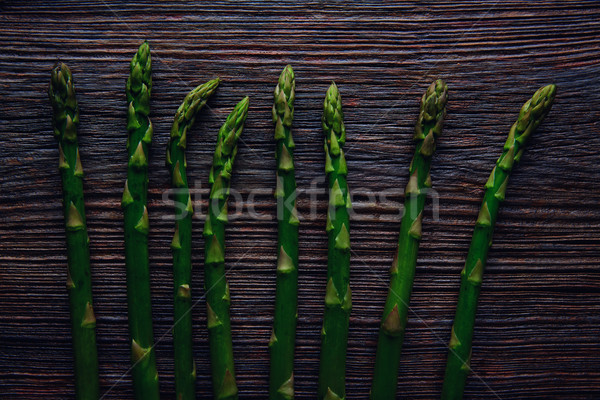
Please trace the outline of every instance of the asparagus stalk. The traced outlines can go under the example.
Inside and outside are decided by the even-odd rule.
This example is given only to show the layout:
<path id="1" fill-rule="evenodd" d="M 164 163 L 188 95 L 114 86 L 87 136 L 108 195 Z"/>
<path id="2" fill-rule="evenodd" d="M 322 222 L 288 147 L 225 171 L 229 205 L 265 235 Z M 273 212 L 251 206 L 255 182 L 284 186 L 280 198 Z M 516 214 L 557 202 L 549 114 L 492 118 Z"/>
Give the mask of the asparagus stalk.
<path id="1" fill-rule="evenodd" d="M 399 363 L 413 282 L 421 233 L 421 225 L 427 192 L 431 185 L 430 169 L 432 156 L 435 150 L 435 141 L 441 135 L 443 120 L 446 113 L 447 85 L 441 80 L 437 80 L 430 85 L 422 97 L 420 112 L 415 130 L 415 153 L 409 169 L 410 177 L 405 192 L 405 206 L 401 224 L 397 252 L 390 270 L 390 285 L 381 323 L 370 399 L 374 400 L 395 399 L 396 395 Z"/>
<path id="2" fill-rule="evenodd" d="M 347 342 L 351 304 L 351 292 L 349 284 L 350 245 L 348 208 L 351 207 L 350 197 L 346 180 L 347 168 L 343 147 L 346 138 L 341 99 L 337 86 L 333 82 L 328 90 L 325 98 L 322 125 L 325 134 L 324 147 L 326 160 L 325 165 L 329 189 L 329 203 L 326 227 L 328 235 L 328 263 L 324 318 L 321 334 L 322 340 L 318 392 L 318 399 L 333 400 L 345 399 L 345 369 Z"/>
<path id="3" fill-rule="evenodd" d="M 153 344 L 153 335 L 148 251 L 148 234 L 149 228 L 147 204 L 148 164 L 149 150 L 152 138 L 153 128 L 148 116 L 151 90 L 152 86 L 150 49 L 148 43 L 144 41 L 130 63 L 130 75 L 127 81 L 126 90 L 128 105 L 127 127 L 128 133 L 127 147 L 128 151 L 128 161 L 127 178 L 122 198 L 122 207 L 124 211 L 125 250 L 126 260 L 129 332 L 131 337 L 132 374 L 135 397 L 139 400 L 159 399 L 159 389 Z"/>
<path id="4" fill-rule="evenodd" d="M 87 231 L 83 194 L 83 173 L 77 141 L 77 130 L 79 122 L 79 111 L 71 72 L 65 64 L 61 63 L 54 67 L 51 73 L 51 81 L 48 92 L 53 111 L 52 123 L 59 150 L 59 168 L 62 180 L 68 263 L 66 287 L 69 295 L 73 344 L 75 364 L 75 378 L 76 398 L 82 400 L 99 398 L 98 364 L 95 331 L 96 321 L 93 310 L 90 272 L 89 239 Z"/>
<path id="5" fill-rule="evenodd" d="M 247 115 L 249 101 L 247 96 L 237 104 L 218 133 L 217 142 L 212 166 L 209 176 L 209 182 L 211 186 L 208 211 L 203 232 L 205 239 L 205 281 L 207 308 L 207 319 L 214 398 L 220 400 L 234 400 L 238 398 L 238 391 L 235 378 L 229 309 L 230 303 L 229 287 L 225 275 L 224 241 L 227 218 L 227 203 L 229 196 L 230 181 L 237 149 L 237 142 L 242 132 Z"/>
<path id="6" fill-rule="evenodd" d="M 270 400 L 289 400 L 294 397 L 293 368 L 297 312 L 298 270 L 298 227 L 299 223 L 296 210 L 296 184 L 294 172 L 293 154 L 295 145 L 291 133 L 291 127 L 293 118 L 295 93 L 295 82 L 293 69 L 289 64 L 282 72 L 274 92 L 274 103 L 272 111 L 275 128 L 277 172 L 277 185 L 275 195 L 277 199 L 278 234 L 277 285 L 273 329 L 269 344 L 271 361 L 270 366 Z M 293 201 L 293 209 L 289 207 L 289 201 Z"/>
<path id="7" fill-rule="evenodd" d="M 442 399 L 462 399 L 467 377 L 470 371 L 471 349 L 477 303 L 487 259 L 488 251 L 492 243 L 493 232 L 500 203 L 504 200 L 508 180 L 513 167 L 520 160 L 528 139 L 548 113 L 552 105 L 556 91 L 555 85 L 549 85 L 539 89 L 522 107 L 517 120 L 510 129 L 502 154 L 496 163 L 485 186 L 485 193 L 474 231 L 465 266 L 461 273 L 461 284 L 454 322 L 452 327 L 445 375 L 442 392 Z"/>
<path id="8" fill-rule="evenodd" d="M 188 93 L 175 115 L 166 154 L 167 166 L 170 171 L 175 200 L 175 231 L 171 246 L 173 254 L 174 296 L 174 322 L 173 333 L 175 358 L 175 382 L 176 396 L 177 400 L 195 399 L 195 387 L 196 371 L 193 356 L 192 333 L 191 296 L 190 288 L 191 278 L 191 241 L 193 208 L 187 180 L 185 151 L 187 140 L 187 133 L 193 125 L 197 114 L 203 107 L 220 82 L 218 78 L 197 87 Z"/>

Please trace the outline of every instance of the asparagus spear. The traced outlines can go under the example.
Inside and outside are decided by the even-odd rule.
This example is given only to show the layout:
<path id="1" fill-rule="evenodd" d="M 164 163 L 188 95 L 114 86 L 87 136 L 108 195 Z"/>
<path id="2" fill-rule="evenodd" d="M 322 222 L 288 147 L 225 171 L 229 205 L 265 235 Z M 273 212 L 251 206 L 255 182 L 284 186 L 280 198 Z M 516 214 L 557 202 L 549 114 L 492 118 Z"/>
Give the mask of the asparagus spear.
<path id="1" fill-rule="evenodd" d="M 390 286 L 380 328 L 373 380 L 370 398 L 374 400 L 396 398 L 399 361 L 415 271 L 418 249 L 421 236 L 421 224 L 427 191 L 431 186 L 430 168 L 432 155 L 435 150 L 435 140 L 441 135 L 443 120 L 446 112 L 447 86 L 442 80 L 437 80 L 430 85 L 421 100 L 421 108 L 414 135 L 415 153 L 409 169 L 410 177 L 405 192 L 405 207 L 401 225 L 397 252 L 390 271 Z"/>
<path id="2" fill-rule="evenodd" d="M 126 260 L 129 332 L 131 337 L 132 374 L 135 396 L 138 400 L 159 399 L 159 389 L 153 344 L 153 336 L 148 251 L 148 233 L 149 229 L 147 203 L 148 167 L 149 148 L 152 140 L 153 127 L 148 117 L 151 88 L 152 88 L 150 51 L 148 43 L 144 41 L 130 63 L 130 75 L 127 81 L 126 90 L 128 105 L 127 128 L 129 137 L 127 142 L 128 158 L 127 178 L 122 198 L 122 207 L 124 211 L 125 250 Z"/>
<path id="3" fill-rule="evenodd" d="M 326 160 L 325 165 L 329 189 L 329 204 L 326 227 L 328 235 L 328 264 L 324 319 L 321 333 L 322 339 L 318 393 L 318 399 L 333 400 L 345 398 L 345 369 L 347 342 L 351 304 L 351 292 L 349 284 L 350 245 L 348 209 L 351 205 L 346 179 L 347 167 L 343 147 L 346 138 L 341 99 L 337 86 L 333 82 L 328 90 L 325 98 L 322 125 L 325 134 L 324 147 Z"/>
<path id="4" fill-rule="evenodd" d="M 465 266 L 461 273 L 461 284 L 454 322 L 452 327 L 445 375 L 442 392 L 442 399 L 462 399 L 467 377 L 470 371 L 471 348 L 477 303 L 492 237 L 499 206 L 505 197 L 505 191 L 512 168 L 520 159 L 528 139 L 548 113 L 552 105 L 556 91 L 555 85 L 549 85 L 539 89 L 523 106 L 517 120 L 510 129 L 502 154 L 496 163 L 485 186 L 485 193 L 474 231 Z"/>
<path id="5" fill-rule="evenodd" d="M 79 111 L 71 72 L 65 64 L 61 63 L 54 67 L 51 73 L 51 81 L 48 92 L 53 111 L 52 123 L 59 150 L 59 169 L 61 174 L 63 190 L 63 201 L 68 255 L 67 286 L 70 304 L 71 324 L 75 363 L 76 399 L 99 399 L 99 389 L 98 366 L 95 329 L 96 321 L 93 310 L 90 272 L 89 239 L 87 231 L 83 194 L 83 174 L 77 140 L 77 130 L 79 122 Z"/>
<path id="6" fill-rule="evenodd" d="M 275 130 L 277 170 L 277 186 L 275 194 L 277 199 L 278 237 L 277 285 L 273 329 L 271 339 L 269 343 L 271 360 L 270 367 L 270 400 L 289 400 L 294 397 L 293 368 L 297 310 L 298 272 L 298 221 L 296 209 L 296 184 L 294 172 L 293 154 L 295 145 L 291 133 L 291 127 L 293 118 L 295 93 L 295 82 L 293 69 L 289 64 L 282 72 L 274 92 L 274 103 L 272 111 Z M 288 208 L 291 200 L 294 204 L 293 209 Z"/>
<path id="7" fill-rule="evenodd" d="M 176 112 L 171 130 L 171 135 L 167 148 L 166 158 L 172 181 L 172 185 L 175 190 L 175 211 L 176 223 L 174 236 L 171 245 L 173 254 L 174 294 L 174 322 L 173 333 L 175 357 L 175 379 L 176 399 L 182 400 L 195 398 L 195 384 L 196 372 L 193 356 L 192 333 L 191 296 L 190 290 L 191 276 L 191 244 L 193 208 L 187 180 L 185 151 L 187 139 L 187 133 L 193 125 L 197 113 L 201 110 L 220 82 L 218 78 L 197 87 L 189 92 Z"/>
<path id="8" fill-rule="evenodd" d="M 214 398 L 220 400 L 234 400 L 238 398 L 238 391 L 235 378 L 229 309 L 230 301 L 229 288 L 225 275 L 224 241 L 227 218 L 227 203 L 229 196 L 230 179 L 237 150 L 237 142 L 242 132 L 247 115 L 249 101 L 247 96 L 237 104 L 218 133 L 217 142 L 212 166 L 209 176 L 211 187 L 209 198 L 209 208 L 205 222 L 203 234 L 205 238 L 205 282 L 207 306 L 207 319 Z"/>

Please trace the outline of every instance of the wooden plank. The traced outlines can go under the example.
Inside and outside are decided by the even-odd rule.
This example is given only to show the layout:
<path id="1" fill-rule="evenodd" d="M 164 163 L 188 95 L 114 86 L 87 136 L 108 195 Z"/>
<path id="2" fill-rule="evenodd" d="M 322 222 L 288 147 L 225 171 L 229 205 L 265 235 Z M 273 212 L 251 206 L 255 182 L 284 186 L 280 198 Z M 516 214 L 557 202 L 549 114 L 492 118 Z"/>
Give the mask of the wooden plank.
<path id="1" fill-rule="evenodd" d="M 106 399 L 131 398 L 120 197 L 126 173 L 124 88 L 130 58 L 143 38 L 151 40 L 154 80 L 151 117 L 155 128 L 150 171 L 151 268 L 157 360 L 164 399 L 173 397 L 171 236 L 172 210 L 162 197 L 170 185 L 163 155 L 173 114 L 186 93 L 198 84 L 218 75 L 224 80 L 188 140 L 188 171 L 199 207 L 204 204 L 215 134 L 234 103 L 248 94 L 252 101 L 232 184 L 243 200 L 241 215 L 230 223 L 227 238 L 234 346 L 240 391 L 246 399 L 266 399 L 268 375 L 268 342 L 272 320 L 276 234 L 271 109 L 273 89 L 281 67 L 291 62 L 298 78 L 294 132 L 301 222 L 300 293 L 296 372 L 297 400 L 315 397 L 326 268 L 325 197 L 320 119 L 323 95 L 331 80 L 336 80 L 343 97 L 347 131 L 348 182 L 354 193 L 355 215 L 352 224 L 352 267 L 353 305 L 347 367 L 347 400 L 368 398 L 380 314 L 387 290 L 387 271 L 395 245 L 404 185 L 412 152 L 411 136 L 421 93 L 434 78 L 443 77 L 451 88 L 447 122 L 433 162 L 432 176 L 439 199 L 439 218 L 434 222 L 432 206 L 428 207 L 401 367 L 399 397 L 430 399 L 439 395 L 459 279 L 485 181 L 522 103 L 540 86 L 554 81 L 558 87 L 556 105 L 532 141 L 509 185 L 496 230 L 477 317 L 471 375 L 466 391 L 467 398 L 600 398 L 600 202 L 598 157 L 600 122 L 600 8 L 597 2 L 547 1 L 396 3 L 361 2 L 268 4 L 259 1 L 206 3 L 89 1 L 31 2 L 5 1 L 0 4 L 0 177 L 0 398 L 73 398 L 72 358 L 67 297 L 64 287 L 66 259 L 56 145 L 50 131 L 50 108 L 45 94 L 51 67 L 58 59 L 68 63 L 74 74 L 81 111 L 80 147 L 84 167 L 102 389 Z M 211 389 L 202 284 L 202 215 L 199 211 L 194 229 L 194 328 L 199 398 L 210 399 Z M 257 221 L 250 209 L 266 217 Z M 321 191 L 311 197 L 311 187 Z"/>

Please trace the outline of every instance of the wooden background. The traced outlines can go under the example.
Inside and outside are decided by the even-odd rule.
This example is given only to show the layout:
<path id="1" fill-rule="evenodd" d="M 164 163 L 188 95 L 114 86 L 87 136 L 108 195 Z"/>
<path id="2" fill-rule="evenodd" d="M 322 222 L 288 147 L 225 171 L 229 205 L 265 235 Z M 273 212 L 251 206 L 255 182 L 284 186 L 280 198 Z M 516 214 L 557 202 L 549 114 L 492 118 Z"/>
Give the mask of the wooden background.
<path id="1" fill-rule="evenodd" d="M 197 192 L 197 210 L 203 205 L 216 132 L 233 105 L 246 94 L 252 101 L 232 185 L 241 195 L 243 211 L 228 227 L 227 241 L 234 347 L 241 399 L 267 398 L 269 337 L 274 297 L 276 243 L 274 149 L 271 115 L 272 92 L 282 66 L 291 62 L 298 78 L 294 131 L 301 225 L 300 282 L 296 374 L 297 399 L 315 399 L 326 270 L 325 197 L 320 119 L 323 96 L 331 80 L 336 80 L 343 98 L 347 130 L 348 183 L 353 192 L 356 214 L 351 226 L 353 306 L 347 364 L 347 399 L 368 399 L 379 322 L 399 226 L 399 209 L 413 147 L 411 137 L 420 95 L 433 79 L 444 78 L 450 89 L 447 122 L 432 165 L 433 185 L 439 196 L 439 220 L 428 206 L 400 372 L 399 398 L 431 399 L 439 396 L 459 280 L 485 182 L 521 106 L 538 87 L 553 82 L 559 87 L 554 108 L 535 136 L 513 176 L 500 215 L 484 281 L 476 323 L 471 376 L 466 389 L 467 399 L 559 398 L 580 399 L 600 398 L 600 117 L 600 5 L 596 2 L 477 2 L 455 1 L 379 3 L 328 2 L 276 3 L 135 2 L 129 6 L 117 1 L 0 1 L 0 399 L 73 398 L 72 354 L 66 289 L 66 255 L 57 148 L 51 132 L 47 88 L 52 64 L 61 59 L 72 68 L 81 110 L 80 148 L 84 167 L 102 391 L 105 399 L 131 399 L 121 198 L 126 172 L 126 103 L 124 89 L 130 59 L 143 39 L 151 42 L 154 71 L 151 117 L 155 127 L 150 176 L 151 264 L 155 341 L 163 398 L 173 398 L 171 233 L 173 208 L 162 199 L 170 184 L 163 156 L 172 118 L 187 91 L 216 75 L 224 81 L 199 118 L 188 143 L 188 174 Z M 211 399 L 202 269 L 203 257 L 202 212 L 198 212 L 194 232 L 194 327 L 199 399 Z M 253 209 L 264 216 L 259 221 L 248 213 Z M 321 190 L 311 202 L 310 187 Z"/>

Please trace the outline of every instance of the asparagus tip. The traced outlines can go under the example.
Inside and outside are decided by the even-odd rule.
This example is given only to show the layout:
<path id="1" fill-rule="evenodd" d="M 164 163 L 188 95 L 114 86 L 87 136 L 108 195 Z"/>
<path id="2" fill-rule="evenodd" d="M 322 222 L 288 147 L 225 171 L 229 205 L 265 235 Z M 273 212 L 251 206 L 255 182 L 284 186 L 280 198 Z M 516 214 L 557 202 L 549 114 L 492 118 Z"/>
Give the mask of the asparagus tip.
<path id="1" fill-rule="evenodd" d="M 550 110 L 555 98 L 556 92 L 556 84 L 550 84 L 545 86 L 544 86 L 537 90 L 532 97 L 530 102 L 528 102 L 524 105 L 522 109 L 522 113 L 526 112 L 530 110 L 534 113 L 535 116 L 539 116 L 540 120 L 544 118 Z"/>
<path id="2" fill-rule="evenodd" d="M 336 84 L 335 81 L 332 80 L 330 86 L 327 91 L 327 95 L 332 95 L 338 93 L 338 89 Z"/>
<path id="3" fill-rule="evenodd" d="M 283 84 L 282 80 L 285 81 L 285 77 L 288 76 L 293 80 L 294 78 L 294 72 L 292 67 L 290 63 L 283 68 L 283 69 L 280 75 L 279 84 L 281 86 L 283 86 Z"/>
<path id="4" fill-rule="evenodd" d="M 51 78 L 48 92 L 50 97 L 61 96 L 63 103 L 66 97 L 74 97 L 72 77 L 72 74 L 69 68 L 65 63 L 58 61 L 53 67 L 51 73 Z"/>

